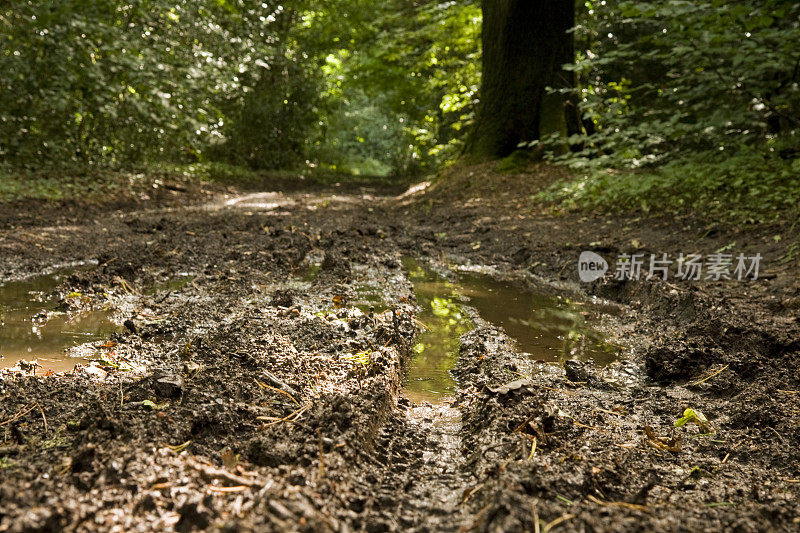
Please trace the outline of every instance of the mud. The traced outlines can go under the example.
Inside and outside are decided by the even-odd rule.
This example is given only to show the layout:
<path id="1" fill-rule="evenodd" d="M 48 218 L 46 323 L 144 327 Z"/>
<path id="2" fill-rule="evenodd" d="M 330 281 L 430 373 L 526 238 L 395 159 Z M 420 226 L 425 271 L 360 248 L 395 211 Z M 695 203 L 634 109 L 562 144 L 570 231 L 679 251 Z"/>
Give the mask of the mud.
<path id="1" fill-rule="evenodd" d="M 193 531 L 384 531 L 795 530 L 800 522 L 798 454 L 800 431 L 798 285 L 793 264 L 779 264 L 779 248 L 765 246 L 768 277 L 752 283 L 577 282 L 576 259 L 581 249 L 627 250 L 633 240 L 654 253 L 676 251 L 687 242 L 710 253 L 735 239 L 756 250 L 775 229 L 727 228 L 701 238 L 701 221 L 619 218 L 609 225 L 597 216 L 544 213 L 530 204 L 528 191 L 509 184 L 507 177 L 481 168 L 463 170 L 465 177 L 497 189 L 470 188 L 457 180 L 398 197 L 395 190 L 314 187 L 219 193 L 204 203 L 139 205 L 97 211 L 92 221 L 64 220 L 45 210 L 34 218 L 25 210 L 1 236 L 0 267 L 6 280 L 28 278 L 70 261 L 95 261 L 96 266 L 61 279 L 57 294 L 81 293 L 85 306 L 110 305 L 125 327 L 86 345 L 88 364 L 60 375 L 34 376 L 24 369 L 3 371 L 0 388 L 0 531 Z M 555 333 L 580 332 L 584 344 L 524 349 L 515 328 L 530 333 L 531 316 L 502 321 L 483 308 L 478 290 L 457 301 L 471 328 L 446 350 L 459 350 L 446 401 L 433 405 L 402 391 L 411 370 L 425 303 L 402 259 L 409 256 L 445 276 L 482 271 L 510 303 L 504 316 L 514 316 L 514 298 L 529 308 L 528 294 L 543 298 L 570 317 Z M 701 411 L 712 427 L 673 425 L 688 407 Z M 612 357 L 593 362 L 597 340 L 614 348 Z"/>

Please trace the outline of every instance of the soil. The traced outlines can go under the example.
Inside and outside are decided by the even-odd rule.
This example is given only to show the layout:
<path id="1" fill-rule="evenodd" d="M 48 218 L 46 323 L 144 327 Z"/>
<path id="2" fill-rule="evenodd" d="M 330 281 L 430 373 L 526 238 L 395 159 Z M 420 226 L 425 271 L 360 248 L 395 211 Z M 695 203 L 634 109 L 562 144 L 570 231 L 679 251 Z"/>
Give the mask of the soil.
<path id="1" fill-rule="evenodd" d="M 64 308 L 114 306 L 125 326 L 119 333 L 90 345 L 92 363 L 63 374 L 41 376 L 19 366 L 0 375 L 0 531 L 372 531 L 798 530 L 800 523 L 800 281 L 792 248 L 796 220 L 749 228 L 712 223 L 695 214 L 681 217 L 556 212 L 531 202 L 529 195 L 559 176 L 556 169 L 537 167 L 524 174 L 503 174 L 486 165 L 455 169 L 432 186 L 404 193 L 399 189 L 265 183 L 260 191 L 174 189 L 164 198 L 86 207 L 49 204 L 6 204 L 0 232 L 0 269 L 4 280 L 22 279 L 78 262 L 84 265 L 64 280 L 58 294 L 81 292 L 83 298 L 64 302 Z M 524 356 L 505 332 L 468 307 L 474 328 L 461 339 L 453 401 L 435 405 L 411 402 L 402 392 L 420 314 L 402 258 L 410 256 L 436 270 L 483 269 L 521 287 L 545 286 L 572 299 L 604 303 L 616 309 L 598 327 L 623 349 L 621 360 L 605 367 L 575 360 L 555 365 Z M 763 254 L 761 276 L 757 281 L 578 281 L 577 258 L 583 249 L 611 258 L 621 253 L 712 253 L 720 249 Z M 355 306 L 364 285 L 380 288 L 381 306 Z M 688 407 L 703 413 L 709 424 L 674 425 Z"/>

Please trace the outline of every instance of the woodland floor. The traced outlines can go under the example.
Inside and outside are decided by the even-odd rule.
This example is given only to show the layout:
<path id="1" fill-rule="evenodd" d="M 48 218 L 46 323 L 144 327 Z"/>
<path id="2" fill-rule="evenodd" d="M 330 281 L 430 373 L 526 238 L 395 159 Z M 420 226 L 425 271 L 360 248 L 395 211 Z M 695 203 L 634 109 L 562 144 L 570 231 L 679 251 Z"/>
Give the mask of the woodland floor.
<path id="1" fill-rule="evenodd" d="M 123 331 L 90 346 L 98 363 L 64 374 L 35 377 L 20 369 L 0 374 L 0 531 L 149 531 L 206 529 L 232 531 L 464 531 L 797 530 L 800 526 L 800 290 L 797 259 L 786 253 L 794 228 L 789 221 L 751 228 L 705 223 L 701 218 L 549 213 L 530 203 L 529 195 L 553 177 L 546 168 L 530 175 L 497 174 L 488 166 L 455 169 L 447 179 L 417 192 L 352 186 L 294 186 L 265 182 L 258 192 L 178 184 L 149 197 L 89 205 L 27 202 L 5 205 L 0 220 L 0 272 L 5 280 L 24 278 L 80 262 L 58 291 L 68 312 L 109 304 L 127 321 Z M 620 309 L 600 326 L 623 350 L 622 360 L 608 367 L 544 364 L 521 355 L 505 333 L 473 312 L 474 329 L 461 339 L 460 357 L 454 371 L 458 386 L 453 403 L 435 406 L 414 404 L 402 396 L 402 382 L 419 324 L 412 284 L 400 260 L 408 255 L 438 271 L 478 265 L 522 287 L 542 285 L 578 300 L 604 299 Z M 620 253 L 711 253 L 736 242 L 735 252 L 762 253 L 761 279 L 751 282 L 612 281 L 578 284 L 576 259 L 582 250 L 595 250 L 609 258 Z M 364 285 L 379 288 L 387 311 L 363 313 L 351 305 Z M 697 426 L 673 427 L 686 406 L 702 410 L 717 432 L 704 436 Z M 192 274 L 189 282 L 171 285 L 178 273 Z"/>

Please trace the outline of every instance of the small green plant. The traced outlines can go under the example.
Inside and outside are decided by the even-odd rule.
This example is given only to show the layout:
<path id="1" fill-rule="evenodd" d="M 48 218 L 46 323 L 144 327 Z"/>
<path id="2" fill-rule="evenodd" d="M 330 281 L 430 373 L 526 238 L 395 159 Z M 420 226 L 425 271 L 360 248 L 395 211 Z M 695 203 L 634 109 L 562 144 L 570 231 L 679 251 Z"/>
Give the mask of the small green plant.
<path id="1" fill-rule="evenodd" d="M 370 356 L 373 350 L 368 349 L 356 353 L 343 356 L 346 359 L 359 363 L 366 367 L 371 363 Z"/>
<path id="2" fill-rule="evenodd" d="M 705 416 L 700 411 L 690 408 L 688 408 L 683 411 L 683 416 L 674 422 L 674 427 L 681 427 L 689 423 L 697 424 L 703 432 L 712 433 L 715 431 L 713 427 Z"/>

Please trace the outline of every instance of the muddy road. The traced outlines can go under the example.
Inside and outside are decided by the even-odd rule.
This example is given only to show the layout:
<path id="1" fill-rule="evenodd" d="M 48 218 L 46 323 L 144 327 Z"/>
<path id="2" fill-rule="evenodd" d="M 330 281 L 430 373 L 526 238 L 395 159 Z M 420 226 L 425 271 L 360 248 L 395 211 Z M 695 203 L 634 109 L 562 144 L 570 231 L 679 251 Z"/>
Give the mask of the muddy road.
<path id="1" fill-rule="evenodd" d="M 259 191 L 192 191 L 142 205 L 60 209 L 33 205 L 7 206 L 0 235 L 3 319 L 0 348 L 0 531 L 464 531 L 797 530 L 800 526 L 800 291 L 794 262 L 780 262 L 771 229 L 706 228 L 697 221 L 546 214 L 532 208 L 526 191 L 503 186 L 508 177 L 491 175 L 472 189 L 463 182 L 401 194 L 403 190 L 324 186 L 285 190 L 266 183 Z M 688 245 L 709 254 L 735 239 L 744 249 L 765 254 L 764 277 L 752 282 L 577 281 L 579 251 L 676 253 Z M 687 408 L 702 413 L 701 422 L 675 427 Z"/>

